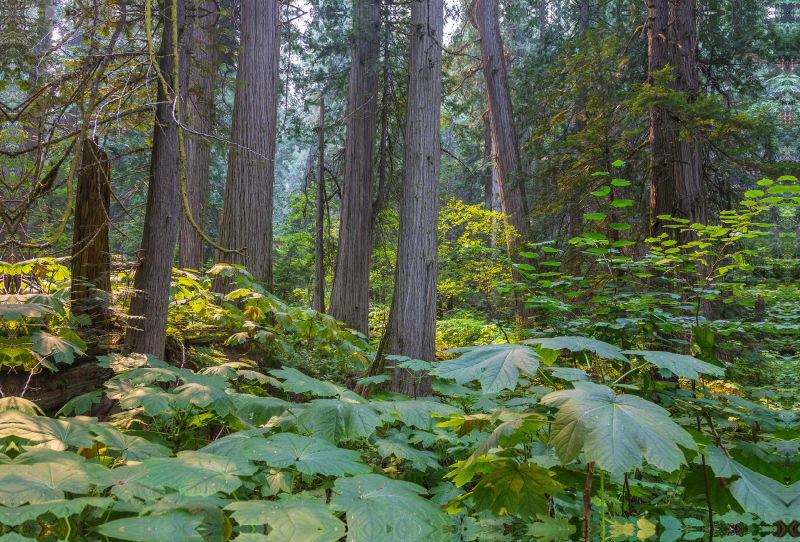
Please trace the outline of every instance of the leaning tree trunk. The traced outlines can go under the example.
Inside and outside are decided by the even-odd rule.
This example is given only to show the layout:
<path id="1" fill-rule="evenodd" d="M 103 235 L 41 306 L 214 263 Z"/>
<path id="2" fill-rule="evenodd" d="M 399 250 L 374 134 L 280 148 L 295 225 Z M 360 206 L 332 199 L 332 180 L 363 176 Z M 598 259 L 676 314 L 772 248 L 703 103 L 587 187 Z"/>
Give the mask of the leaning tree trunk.
<path id="1" fill-rule="evenodd" d="M 196 134 L 207 134 L 211 132 L 214 94 L 214 76 L 213 69 L 215 34 L 215 26 L 218 16 L 214 1 L 208 0 L 201 0 L 192 9 L 196 11 L 192 33 L 192 47 L 189 70 L 188 102 L 185 123 L 188 129 L 185 133 L 185 145 L 186 167 L 185 180 L 187 197 L 190 211 L 196 223 L 200 228 L 204 228 L 209 190 L 210 146 L 207 139 Z M 204 241 L 190 223 L 185 214 L 181 213 L 179 221 L 178 240 L 178 268 L 200 270 L 204 261 Z"/>
<path id="2" fill-rule="evenodd" d="M 675 157 L 673 123 L 669 111 L 663 107 L 656 105 L 650 107 L 650 137 L 649 141 L 650 151 L 650 237 L 657 237 L 663 233 L 674 234 L 674 230 L 664 227 L 669 223 L 658 216 L 673 214 L 673 199 L 675 192 L 674 161 Z M 670 0 L 653 0 L 648 6 L 648 62 L 649 84 L 654 84 L 654 74 L 666 68 L 669 61 L 669 47 L 666 36 L 670 36 Z"/>
<path id="3" fill-rule="evenodd" d="M 171 276 L 177 239 L 178 221 L 182 209 L 180 203 L 178 133 L 171 106 L 172 98 L 159 81 L 156 104 L 156 114 L 144 224 L 133 286 L 135 290 L 130 302 L 128 326 L 126 334 L 126 346 L 134 352 L 162 356 L 165 344 Z M 177 2 L 178 43 L 183 45 L 180 51 L 179 70 L 180 103 L 184 105 L 188 79 L 188 46 L 191 40 L 184 33 L 190 28 L 186 24 L 185 0 L 165 0 L 162 18 L 163 34 L 158 67 L 170 88 L 174 88 L 173 77 L 172 3 Z"/>
<path id="4" fill-rule="evenodd" d="M 499 191 L 502 211 L 506 217 L 506 222 L 517 235 L 507 234 L 506 241 L 509 255 L 516 263 L 521 261 L 518 255 L 529 233 L 528 210 L 524 184 L 521 177 L 522 169 L 517 132 L 516 130 L 498 15 L 498 0 L 478 0 L 475 11 L 475 25 L 478 31 L 485 84 L 489 109 L 493 148 L 497 168 Z M 523 325 L 531 315 L 530 311 L 525 309 L 521 296 L 517 293 L 515 301 L 518 322 Z M 519 280 L 519 274 L 514 271 L 515 280 Z"/>
<path id="5" fill-rule="evenodd" d="M 110 175 L 110 164 L 107 154 L 99 148 L 93 139 L 87 138 L 83 145 L 80 171 L 78 175 L 73 228 L 71 288 L 70 293 L 70 312 L 74 315 L 87 315 L 95 325 L 108 320 L 111 263 L 109 243 Z"/>
<path id="6" fill-rule="evenodd" d="M 399 240 L 394 292 L 386 330 L 378 350 L 372 374 L 380 374 L 385 364 L 385 355 L 400 355 L 431 362 L 435 359 L 436 310 L 438 201 L 440 164 L 440 121 L 442 60 L 443 0 L 429 0 L 411 3 L 411 36 L 405 134 L 406 145 L 403 157 L 403 179 L 400 208 Z M 431 376 L 417 376 L 405 369 L 392 369 L 391 390 L 413 397 L 432 396 Z"/>
<path id="7" fill-rule="evenodd" d="M 272 263 L 274 162 L 276 146 L 279 55 L 280 40 L 279 27 L 279 3 L 275 0 L 243 0 L 242 5 L 241 28 L 241 46 L 238 62 L 231 131 L 231 141 L 222 214 L 220 223 L 218 243 L 227 248 L 244 248 L 243 253 L 224 253 L 215 250 L 215 263 L 244 265 L 256 280 L 267 284 L 268 289 L 272 290 Z M 213 287 L 218 291 L 224 291 L 228 286 L 229 280 L 218 280 Z"/>
<path id="8" fill-rule="evenodd" d="M 349 327 L 366 334 L 368 330 L 370 261 L 372 244 L 372 219 L 373 168 L 377 114 L 377 101 L 380 41 L 378 33 L 380 26 L 380 0 L 354 0 L 353 11 L 353 21 L 355 36 L 352 42 L 349 90 L 347 110 L 346 133 L 339 240 L 334 279 L 332 287 L 329 313 Z"/>

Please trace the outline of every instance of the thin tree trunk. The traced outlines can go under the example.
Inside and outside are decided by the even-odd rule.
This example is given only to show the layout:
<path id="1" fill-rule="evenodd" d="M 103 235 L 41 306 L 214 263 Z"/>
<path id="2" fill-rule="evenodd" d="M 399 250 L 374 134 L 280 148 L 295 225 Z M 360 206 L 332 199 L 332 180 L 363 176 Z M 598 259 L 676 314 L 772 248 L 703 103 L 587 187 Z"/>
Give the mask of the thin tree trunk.
<path id="1" fill-rule="evenodd" d="M 73 315 L 84 314 L 89 316 L 94 324 L 107 320 L 110 286 L 111 261 L 110 256 L 108 224 L 110 205 L 110 164 L 107 154 L 99 148 L 93 139 L 87 138 L 82 149 L 81 169 L 78 175 L 73 228 L 72 265 L 70 299 L 70 311 Z"/>
<path id="2" fill-rule="evenodd" d="M 394 292 L 387 327 L 378 350 L 373 368 L 380 367 L 374 374 L 380 374 L 383 370 L 386 355 L 400 355 L 432 362 L 435 358 L 436 312 L 438 198 L 440 167 L 440 126 L 442 51 L 440 45 L 443 32 L 443 0 L 429 0 L 411 3 L 411 36 L 409 66 L 409 80 L 405 135 L 406 143 L 403 158 L 403 179 L 400 208 L 399 240 Z M 431 376 L 420 376 L 404 369 L 392 369 L 391 391 L 414 397 L 432 396 Z"/>
<path id="3" fill-rule="evenodd" d="M 368 330 L 369 304 L 369 283 L 372 231 L 373 164 L 375 148 L 375 134 L 377 118 L 377 100 L 379 61 L 380 0 L 354 0 L 353 11 L 354 36 L 351 48 L 351 61 L 347 116 L 343 182 L 338 252 L 330 303 L 330 314 L 349 327 L 366 334 Z"/>
<path id="4" fill-rule="evenodd" d="M 313 298 L 313 309 L 321 313 L 325 312 L 324 256 L 323 235 L 324 207 L 325 202 L 324 193 L 325 133 L 325 110 L 324 95 L 320 102 L 320 114 L 318 130 L 318 166 L 316 198 L 315 247 L 314 293 Z"/>
<path id="5" fill-rule="evenodd" d="M 502 39 L 500 31 L 497 0 L 477 0 L 475 20 L 480 40 L 480 46 L 484 77 L 489 108 L 493 150 L 496 160 L 501 207 L 507 224 L 514 232 L 507 232 L 506 240 L 509 256 L 516 262 L 521 262 L 518 253 L 523 246 L 529 233 L 528 210 L 525 188 L 521 175 L 522 171 L 518 139 L 512 106 Z M 524 308 L 524 303 L 520 295 L 515 293 L 515 310 L 519 324 L 524 325 L 531 313 Z M 520 279 L 519 274 L 514 271 L 515 281 Z"/>
<path id="6" fill-rule="evenodd" d="M 172 98 L 159 82 L 157 96 L 156 113 L 144 225 L 133 286 L 135 291 L 130 302 L 128 327 L 126 334 L 126 345 L 132 352 L 163 356 L 165 343 L 171 278 L 177 236 L 178 222 L 181 212 L 179 178 L 180 172 L 177 126 L 171 107 Z M 172 32 L 172 3 L 177 2 L 178 43 L 182 45 L 179 52 L 179 84 L 181 91 L 180 103 L 185 104 L 185 96 L 188 83 L 188 46 L 192 40 L 186 34 L 191 28 L 186 23 L 185 0 L 165 0 L 162 16 L 163 35 L 158 68 L 162 73 L 167 85 L 174 89 L 172 78 L 174 64 Z"/>
<path id="7" fill-rule="evenodd" d="M 227 248 L 245 248 L 244 254 L 215 252 L 215 263 L 244 265 L 256 280 L 266 284 L 268 289 L 272 289 L 273 194 L 275 153 L 276 149 L 279 57 L 280 38 L 279 29 L 279 3 L 275 0 L 243 0 L 241 22 L 241 47 L 238 62 L 231 131 L 232 146 L 229 151 L 225 191 L 218 243 Z M 218 280 L 214 287 L 218 291 L 226 290 L 229 280 Z"/>
<path id="8" fill-rule="evenodd" d="M 195 13 L 192 35 L 192 48 L 190 60 L 187 112 L 185 123 L 189 129 L 185 133 L 185 142 L 186 170 L 185 179 L 187 196 L 192 216 L 200 228 L 204 228 L 209 189 L 210 145 L 206 139 L 191 132 L 207 134 L 211 132 L 214 103 L 214 82 L 213 63 L 214 57 L 215 27 L 218 16 L 215 2 L 208 0 L 200 0 L 192 9 Z M 199 270 L 204 264 L 204 242 L 189 222 L 184 212 L 180 215 L 178 230 L 178 268 Z"/>

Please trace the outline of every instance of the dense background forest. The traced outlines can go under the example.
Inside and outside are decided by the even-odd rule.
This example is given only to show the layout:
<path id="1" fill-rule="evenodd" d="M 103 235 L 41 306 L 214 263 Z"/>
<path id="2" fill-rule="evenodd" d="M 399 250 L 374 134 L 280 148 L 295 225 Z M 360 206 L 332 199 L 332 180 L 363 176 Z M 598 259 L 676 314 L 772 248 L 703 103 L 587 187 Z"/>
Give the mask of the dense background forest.
<path id="1" fill-rule="evenodd" d="M 76 540 L 335 541 L 800 540 L 800 351 L 800 207 L 797 53 L 800 49 L 800 4 L 737 0 L 497 0 L 394 2 L 375 0 L 3 0 L 0 4 L 0 273 L 0 542 Z"/>

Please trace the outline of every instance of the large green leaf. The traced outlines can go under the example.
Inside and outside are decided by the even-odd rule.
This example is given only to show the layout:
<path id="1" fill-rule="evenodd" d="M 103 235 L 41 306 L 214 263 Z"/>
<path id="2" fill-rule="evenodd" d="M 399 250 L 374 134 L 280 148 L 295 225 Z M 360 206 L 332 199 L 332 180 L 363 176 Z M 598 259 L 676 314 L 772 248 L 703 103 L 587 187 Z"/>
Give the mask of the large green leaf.
<path id="1" fill-rule="evenodd" d="M 366 474 L 347 478 L 338 478 L 334 485 L 334 491 L 337 495 L 331 499 L 331 508 L 344 511 L 348 527 L 348 542 L 371 542 L 375 541 L 388 542 L 444 542 L 450 539 L 452 535 L 450 531 L 451 523 L 441 509 L 418 495 L 426 491 L 421 487 L 407 482 L 393 480 L 377 474 Z"/>
<path id="2" fill-rule="evenodd" d="M 80 415 L 89 412 L 94 404 L 98 404 L 101 400 L 101 390 L 95 390 L 84 394 L 80 395 L 71 399 L 55 414 L 56 418 L 60 415 L 66 416 L 74 412 L 76 415 Z"/>
<path id="3" fill-rule="evenodd" d="M 526 344 L 535 344 L 551 350 L 560 350 L 565 349 L 571 352 L 580 352 L 586 350 L 590 351 L 602 358 L 611 359 L 627 360 L 620 348 L 605 342 L 580 336 L 564 336 L 560 337 L 530 339 L 523 341 Z"/>
<path id="4" fill-rule="evenodd" d="M 398 418 L 405 424 L 409 426 L 414 426 L 422 430 L 430 431 L 435 423 L 435 417 L 441 417 L 446 418 L 454 414 L 463 413 L 461 409 L 447 404 L 432 400 L 418 399 L 417 400 L 397 401 L 385 401 L 370 403 L 383 413 Z"/>
<path id="5" fill-rule="evenodd" d="M 74 355 L 78 355 L 82 354 L 82 350 L 76 345 L 57 336 L 42 332 L 36 332 L 31 335 L 31 341 L 34 343 L 32 349 L 39 354 L 43 356 L 51 356 L 56 363 L 60 363 L 71 364 L 74 360 Z"/>
<path id="6" fill-rule="evenodd" d="M 151 416 L 170 411 L 175 409 L 174 402 L 175 396 L 165 392 L 160 388 L 152 386 L 137 386 L 118 401 L 122 409 L 133 409 L 138 407 L 142 407 L 145 413 Z"/>
<path id="7" fill-rule="evenodd" d="M 35 403 L 26 399 L 18 397 L 11 396 L 0 398 L 0 412 L 3 412 L 7 410 L 16 410 L 28 416 L 34 416 L 43 415 L 44 413 L 39 406 Z"/>
<path id="8" fill-rule="evenodd" d="M 525 463 L 521 464 L 515 460 L 511 459 L 501 463 L 499 468 L 483 476 L 472 492 L 472 500 L 475 507 L 479 510 L 489 509 L 496 515 L 522 516 L 524 518 L 531 518 L 539 514 L 547 514 L 548 508 L 546 494 L 553 495 L 560 491 L 560 485 L 552 479 L 553 473 L 532 463 Z"/>
<path id="9" fill-rule="evenodd" d="M 3 298 L 9 298 L 14 296 L 0 296 L 0 318 L 12 322 L 19 321 L 22 317 L 33 318 L 39 317 L 45 314 L 52 314 L 53 311 L 44 305 L 36 303 L 19 303 L 4 301 Z"/>
<path id="10" fill-rule="evenodd" d="M 667 369 L 678 376 L 694 380 L 699 380 L 701 374 L 708 374 L 720 377 L 725 376 L 725 369 L 708 363 L 691 356 L 659 351 L 647 351 L 627 350 L 622 353 L 643 357 L 648 362 L 660 368 Z"/>
<path id="11" fill-rule="evenodd" d="M 329 507 L 323 502 L 298 499 L 279 501 L 255 501 L 231 503 L 224 509 L 233 511 L 232 517 L 239 525 L 269 525 L 269 535 L 264 538 L 265 542 L 335 542 L 345 534 L 345 524 L 334 515 Z"/>
<path id="12" fill-rule="evenodd" d="M 10 436 L 14 436 L 41 444 L 52 449 L 63 450 L 69 446 L 82 447 L 92 447 L 92 437 L 85 425 L 73 421 L 59 420 L 29 415 L 17 410 L 7 410 L 0 412 L 0 439 Z"/>
<path id="13" fill-rule="evenodd" d="M 220 456 L 240 455 L 242 448 L 247 441 L 251 439 L 263 439 L 263 435 L 270 430 L 266 428 L 259 428 L 250 430 L 238 431 L 214 441 L 204 447 L 199 449 L 198 452 L 208 453 Z"/>
<path id="14" fill-rule="evenodd" d="M 552 518 L 545 515 L 537 515 L 539 521 L 528 525 L 528 534 L 537 538 L 537 542 L 561 542 L 570 540 L 570 536 L 576 531 L 576 526 L 569 524 L 569 518 L 565 517 L 560 517 Z"/>
<path id="15" fill-rule="evenodd" d="M 267 439 L 250 439 L 242 447 L 242 455 L 247 458 L 266 462 L 270 467 L 279 468 L 287 468 L 292 467 L 305 474 L 321 474 L 325 476 L 341 476 L 345 474 L 358 474 L 372 471 L 369 467 L 360 463 L 360 454 L 355 451 L 338 448 L 321 439 L 301 436 L 289 433 L 282 433 L 272 436 Z"/>
<path id="16" fill-rule="evenodd" d="M 412 468 L 418 471 L 424 471 L 429 468 L 434 470 L 440 467 L 438 460 L 439 456 L 432 452 L 419 449 L 409 444 L 407 437 L 403 434 L 395 431 L 386 435 L 385 439 L 377 439 L 375 445 L 382 458 L 385 458 L 393 456 L 399 459 L 406 459 L 412 463 Z"/>
<path id="17" fill-rule="evenodd" d="M 210 407 L 218 414 L 224 417 L 235 409 L 234 403 L 224 389 L 214 386 L 193 382 L 189 382 L 175 389 L 176 394 L 175 399 L 175 404 L 178 409 L 188 409 L 192 404 L 202 408 Z"/>
<path id="18" fill-rule="evenodd" d="M 437 376 L 452 379 L 459 383 L 463 383 L 479 379 L 484 393 L 492 393 L 499 392 L 505 389 L 513 390 L 516 386 L 520 373 L 530 375 L 535 373 L 539 365 L 538 356 L 533 349 L 523 345 L 509 344 L 500 344 L 451 349 L 446 352 L 461 354 L 458 358 L 442 361 L 434 371 Z"/>
<path id="19" fill-rule="evenodd" d="M 164 446 L 149 441 L 139 436 L 129 435 L 122 432 L 114 426 L 110 424 L 99 424 L 91 430 L 97 435 L 97 440 L 103 443 L 108 450 L 121 452 L 125 461 L 141 461 L 151 458 L 162 458 L 172 456 L 172 451 Z"/>
<path id="20" fill-rule="evenodd" d="M 715 446 L 708 446 L 703 450 L 709 459 L 709 464 L 717 476 L 725 478 L 738 475 L 739 479 L 733 482 L 730 487 L 731 493 L 746 511 L 754 514 L 767 523 L 771 524 L 782 521 L 788 524 L 797 519 L 796 511 L 800 508 L 800 482 L 788 487 L 772 479 L 752 471 L 741 465 L 729 457 L 719 448 Z"/>
<path id="21" fill-rule="evenodd" d="M 193 374 L 190 370 L 171 367 L 141 367 L 117 376 L 113 380 L 124 382 L 128 381 L 135 385 L 140 384 L 150 384 L 153 382 L 174 382 L 179 379 L 184 378 Z"/>
<path id="22" fill-rule="evenodd" d="M 91 486 L 88 474 L 82 469 L 74 469 L 64 465 L 52 463 L 40 463 L 31 465 L 0 465 L 0 504 L 13 508 L 25 503 L 37 504 L 55 500 L 64 499 L 65 492 L 76 493 L 86 493 Z"/>
<path id="23" fill-rule="evenodd" d="M 0 508 L 0 525 L 15 526 L 21 525 L 30 520 L 34 520 L 40 516 L 49 512 L 60 518 L 64 518 L 82 512 L 88 505 L 102 510 L 106 509 L 115 502 L 113 498 L 93 497 L 79 497 L 71 500 L 55 500 L 43 503 L 37 504 L 26 505 L 15 508 Z"/>
<path id="24" fill-rule="evenodd" d="M 308 392 L 318 396 L 327 397 L 339 396 L 344 391 L 348 391 L 347 389 L 332 383 L 319 380 L 304 374 L 296 369 L 285 367 L 282 369 L 269 371 L 270 374 L 277 378 L 284 379 L 283 386 L 285 391 L 293 393 L 303 393 Z"/>
<path id="25" fill-rule="evenodd" d="M 110 493 L 122 501 L 131 501 L 135 499 L 153 500 L 161 496 L 162 492 L 143 482 L 142 478 L 146 473 L 141 464 L 136 465 L 127 465 L 110 469 L 104 468 L 90 472 L 90 480 L 95 485 L 97 490 L 104 490 L 110 487 Z"/>
<path id="26" fill-rule="evenodd" d="M 686 462 L 679 445 L 692 450 L 697 449 L 693 438 L 672 420 L 666 410 L 653 403 L 633 395 L 616 396 L 612 390 L 606 386 L 585 382 L 575 382 L 573 390 L 557 391 L 544 396 L 539 402 L 560 409 L 551 430 L 550 441 L 561 461 L 567 463 L 577 459 L 585 443 L 585 459 L 612 473 L 623 473 L 641 467 L 643 458 L 658 468 L 671 472 Z"/>
<path id="27" fill-rule="evenodd" d="M 220 492 L 229 494 L 241 486 L 240 476 L 248 476 L 256 472 L 257 468 L 248 461 L 240 457 L 223 457 L 195 451 L 179 452 L 177 458 L 151 459 L 142 463 L 143 474 L 139 480 L 143 483 L 156 488 L 170 487 L 175 489 L 182 495 L 188 496 L 205 497 Z"/>
<path id="28" fill-rule="evenodd" d="M 272 417 L 281 415 L 288 409 L 292 407 L 292 403 L 273 397 L 259 397 L 251 395 L 234 393 L 229 393 L 236 406 L 236 414 L 240 417 L 246 419 L 251 419 L 254 425 L 259 426 L 267 424 Z"/>
<path id="29" fill-rule="evenodd" d="M 112 539 L 141 542 L 202 542 L 203 538 L 197 530 L 203 520 L 203 515 L 193 515 L 188 511 L 180 509 L 175 509 L 162 514 L 114 520 L 98 526 L 93 529 L 99 533 Z"/>
<path id="30" fill-rule="evenodd" d="M 336 444 L 342 441 L 350 441 L 369 436 L 383 423 L 376 408 L 370 404 L 363 404 L 333 399 L 318 399 L 311 402 L 298 418 L 297 424 L 311 430 L 313 436 Z"/>

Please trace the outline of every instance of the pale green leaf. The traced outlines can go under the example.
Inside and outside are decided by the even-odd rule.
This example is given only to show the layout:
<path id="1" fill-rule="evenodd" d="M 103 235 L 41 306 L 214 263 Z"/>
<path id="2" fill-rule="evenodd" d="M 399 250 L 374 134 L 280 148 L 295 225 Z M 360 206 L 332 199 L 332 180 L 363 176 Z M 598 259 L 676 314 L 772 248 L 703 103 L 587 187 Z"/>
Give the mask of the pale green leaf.
<path id="1" fill-rule="evenodd" d="M 462 354 L 457 358 L 442 361 L 434 372 L 438 377 L 454 379 L 458 384 L 480 379 L 483 393 L 492 393 L 499 392 L 505 389 L 513 390 L 516 386 L 520 374 L 531 375 L 535 373 L 539 365 L 538 356 L 533 349 L 523 345 L 509 344 L 500 344 L 451 349 L 446 352 Z"/>

